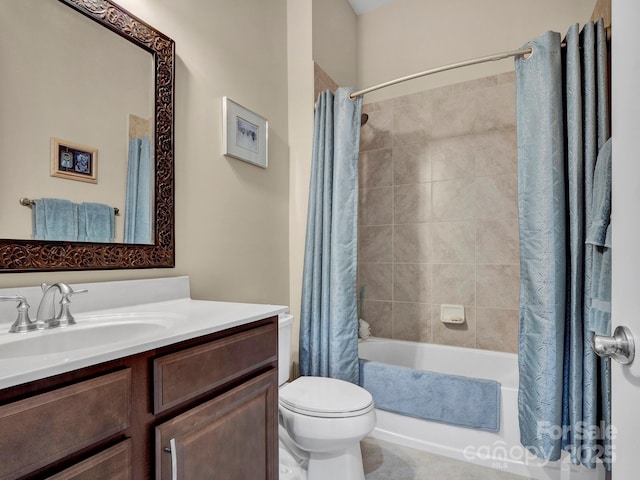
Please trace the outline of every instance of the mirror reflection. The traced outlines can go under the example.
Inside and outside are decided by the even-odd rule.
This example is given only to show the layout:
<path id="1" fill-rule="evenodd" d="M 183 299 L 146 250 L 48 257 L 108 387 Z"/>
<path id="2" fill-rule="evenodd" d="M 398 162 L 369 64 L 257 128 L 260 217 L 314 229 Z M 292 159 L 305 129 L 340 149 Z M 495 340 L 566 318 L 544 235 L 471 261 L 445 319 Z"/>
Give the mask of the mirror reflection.
<path id="1" fill-rule="evenodd" d="M 0 101 L 0 154 L 5 170 L 0 178 L 0 238 L 153 244 L 154 183 L 153 126 L 154 104 L 154 61 L 151 54 L 58 1 L 26 0 L 3 0 L 0 4 Z"/>

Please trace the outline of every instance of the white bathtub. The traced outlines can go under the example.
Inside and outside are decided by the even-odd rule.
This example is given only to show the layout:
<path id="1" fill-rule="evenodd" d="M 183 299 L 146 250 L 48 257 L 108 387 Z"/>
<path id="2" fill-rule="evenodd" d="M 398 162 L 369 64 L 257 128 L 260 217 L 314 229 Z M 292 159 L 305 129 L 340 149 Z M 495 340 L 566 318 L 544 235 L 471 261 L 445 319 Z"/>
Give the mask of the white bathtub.
<path id="1" fill-rule="evenodd" d="M 568 460 L 546 463 L 536 458 L 520 445 L 518 419 L 518 366 L 515 354 L 377 338 L 359 342 L 359 358 L 422 370 L 494 380 L 501 383 L 501 402 L 500 431 L 496 433 L 428 421 L 376 409 L 377 425 L 371 436 L 383 440 L 501 470 L 538 480 L 604 480 L 604 470 L 601 465 L 595 471 L 571 465 Z"/>

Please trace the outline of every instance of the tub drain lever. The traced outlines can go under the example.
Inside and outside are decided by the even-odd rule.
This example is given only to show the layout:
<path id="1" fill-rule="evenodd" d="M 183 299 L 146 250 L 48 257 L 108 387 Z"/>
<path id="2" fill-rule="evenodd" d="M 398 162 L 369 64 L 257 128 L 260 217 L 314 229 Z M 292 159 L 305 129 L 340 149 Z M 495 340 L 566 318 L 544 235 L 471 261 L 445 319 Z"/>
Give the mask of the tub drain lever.
<path id="1" fill-rule="evenodd" d="M 635 345 L 632 333 L 627 326 L 617 326 L 613 336 L 592 335 L 592 347 L 596 354 L 605 358 L 609 357 L 624 365 L 632 363 L 635 353 Z"/>

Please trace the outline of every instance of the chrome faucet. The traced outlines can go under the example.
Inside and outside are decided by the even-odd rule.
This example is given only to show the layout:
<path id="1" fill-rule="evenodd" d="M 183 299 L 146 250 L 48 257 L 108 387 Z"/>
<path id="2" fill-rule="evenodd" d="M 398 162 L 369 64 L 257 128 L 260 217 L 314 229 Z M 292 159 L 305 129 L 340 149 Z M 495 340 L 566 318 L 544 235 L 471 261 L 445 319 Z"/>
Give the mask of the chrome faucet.
<path id="1" fill-rule="evenodd" d="M 74 294 L 87 292 L 87 290 L 79 290 L 75 291 L 68 285 L 62 282 L 49 285 L 45 283 L 41 284 L 43 295 L 38 308 L 36 316 L 36 322 L 39 329 L 52 328 L 71 325 L 76 323 L 74 318 L 69 311 L 70 303 L 69 297 Z M 56 315 L 55 298 L 56 290 L 60 293 L 62 297 L 59 303 L 61 307 L 58 315 Z"/>
<path id="2" fill-rule="evenodd" d="M 36 315 L 36 321 L 32 321 L 29 315 L 29 305 L 25 297 L 20 295 L 6 296 L 0 296 L 0 301 L 17 301 L 17 306 L 18 314 L 17 318 L 9 330 L 10 333 L 23 333 L 35 330 L 40 330 L 76 324 L 76 322 L 69 309 L 71 303 L 69 297 L 75 294 L 88 292 L 88 290 L 74 290 L 68 285 L 64 283 L 57 283 L 50 285 L 43 283 L 41 286 L 43 293 Z M 56 315 L 55 295 L 57 291 L 61 294 L 60 307 L 60 311 Z"/>

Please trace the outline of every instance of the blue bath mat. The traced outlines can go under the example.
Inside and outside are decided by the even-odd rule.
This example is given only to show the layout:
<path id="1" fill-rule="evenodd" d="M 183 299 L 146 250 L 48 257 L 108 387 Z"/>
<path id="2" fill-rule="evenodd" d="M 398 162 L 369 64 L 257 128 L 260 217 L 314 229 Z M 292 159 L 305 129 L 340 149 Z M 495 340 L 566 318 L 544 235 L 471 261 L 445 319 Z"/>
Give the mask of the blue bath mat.
<path id="1" fill-rule="evenodd" d="M 414 417 L 459 426 L 496 432 L 500 431 L 500 383 L 492 380 L 478 379 L 419 370 L 360 359 L 360 385 L 372 394 L 376 408 Z"/>

